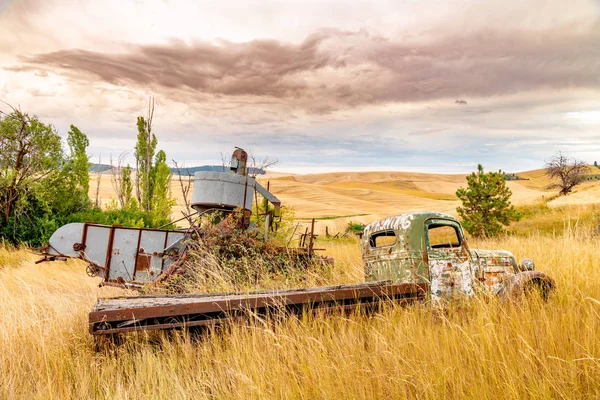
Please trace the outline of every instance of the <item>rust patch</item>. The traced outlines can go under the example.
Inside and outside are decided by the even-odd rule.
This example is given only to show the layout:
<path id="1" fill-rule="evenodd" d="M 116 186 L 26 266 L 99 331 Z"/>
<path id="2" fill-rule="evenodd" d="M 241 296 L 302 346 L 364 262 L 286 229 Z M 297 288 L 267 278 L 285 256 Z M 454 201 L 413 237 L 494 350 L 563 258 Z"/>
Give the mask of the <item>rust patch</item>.
<path id="1" fill-rule="evenodd" d="M 146 254 L 138 254 L 135 267 L 135 273 L 148 271 L 150 266 L 151 256 Z"/>

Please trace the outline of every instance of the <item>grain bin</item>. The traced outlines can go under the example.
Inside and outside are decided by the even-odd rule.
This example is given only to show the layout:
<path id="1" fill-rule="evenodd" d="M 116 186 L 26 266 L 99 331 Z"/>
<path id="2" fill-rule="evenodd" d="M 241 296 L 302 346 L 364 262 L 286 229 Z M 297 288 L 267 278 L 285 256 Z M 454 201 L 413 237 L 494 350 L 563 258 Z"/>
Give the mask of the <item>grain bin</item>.
<path id="1" fill-rule="evenodd" d="M 248 210 L 252 210 L 255 187 L 255 179 L 246 175 L 240 175 L 232 172 L 202 171 L 194 174 L 194 185 L 192 199 L 192 207 L 200 213 L 210 209 L 231 211 L 237 208 L 242 208 Z"/>

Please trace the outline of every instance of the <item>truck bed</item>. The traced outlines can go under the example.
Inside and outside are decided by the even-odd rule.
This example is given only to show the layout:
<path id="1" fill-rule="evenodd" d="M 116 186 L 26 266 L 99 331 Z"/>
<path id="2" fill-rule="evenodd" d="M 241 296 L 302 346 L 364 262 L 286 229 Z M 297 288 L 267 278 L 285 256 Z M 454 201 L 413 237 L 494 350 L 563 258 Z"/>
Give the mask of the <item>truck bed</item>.
<path id="1" fill-rule="evenodd" d="M 173 329 L 200 326 L 214 326 L 227 321 L 246 318 L 249 312 L 262 315 L 269 310 L 280 310 L 286 312 L 297 312 L 307 308 L 323 308 L 327 309 L 352 308 L 359 304 L 372 307 L 382 301 L 410 302 L 424 298 L 428 288 L 425 283 L 394 283 L 390 281 L 375 282 L 304 289 L 278 290 L 241 293 L 197 294 L 175 295 L 156 295 L 110 298 L 100 298 L 89 315 L 89 330 L 92 335 L 103 335 L 145 330 Z"/>

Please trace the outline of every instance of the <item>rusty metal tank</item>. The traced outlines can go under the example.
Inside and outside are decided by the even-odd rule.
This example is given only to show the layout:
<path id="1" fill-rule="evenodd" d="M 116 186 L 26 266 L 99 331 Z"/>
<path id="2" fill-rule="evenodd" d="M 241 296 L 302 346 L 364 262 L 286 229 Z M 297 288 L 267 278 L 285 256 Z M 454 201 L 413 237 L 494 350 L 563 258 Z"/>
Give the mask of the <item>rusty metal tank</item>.
<path id="1" fill-rule="evenodd" d="M 208 172 L 196 172 L 194 176 L 194 182 L 191 206 L 200 213 L 210 209 L 231 211 L 237 208 L 242 208 L 248 210 L 252 210 L 255 187 L 255 179 L 246 175 L 241 175 L 230 172 L 223 172 L 212 171 Z"/>

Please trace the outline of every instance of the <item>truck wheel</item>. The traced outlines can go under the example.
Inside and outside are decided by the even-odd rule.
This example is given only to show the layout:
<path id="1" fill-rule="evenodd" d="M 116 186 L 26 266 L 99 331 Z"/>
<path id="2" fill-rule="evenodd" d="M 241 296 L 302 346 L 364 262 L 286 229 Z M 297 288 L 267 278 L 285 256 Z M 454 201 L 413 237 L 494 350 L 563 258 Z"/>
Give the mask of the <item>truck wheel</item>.
<path id="1" fill-rule="evenodd" d="M 522 295 L 527 298 L 539 297 L 545 302 L 549 299 L 550 294 L 553 290 L 553 286 L 550 282 L 540 279 L 534 279 L 526 284 L 522 289 Z"/>
<path id="2" fill-rule="evenodd" d="M 525 271 L 517 273 L 504 282 L 503 285 L 498 294 L 503 301 L 512 300 L 516 300 L 525 297 L 533 297 L 534 293 L 537 293 L 542 300 L 547 301 L 551 292 L 555 289 L 555 281 L 542 272 L 538 271 Z"/>

